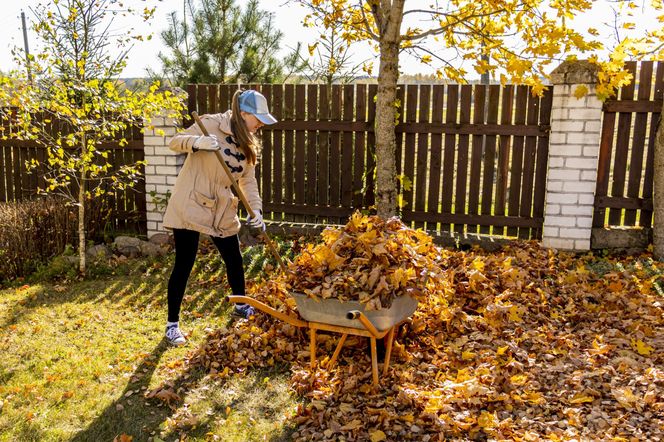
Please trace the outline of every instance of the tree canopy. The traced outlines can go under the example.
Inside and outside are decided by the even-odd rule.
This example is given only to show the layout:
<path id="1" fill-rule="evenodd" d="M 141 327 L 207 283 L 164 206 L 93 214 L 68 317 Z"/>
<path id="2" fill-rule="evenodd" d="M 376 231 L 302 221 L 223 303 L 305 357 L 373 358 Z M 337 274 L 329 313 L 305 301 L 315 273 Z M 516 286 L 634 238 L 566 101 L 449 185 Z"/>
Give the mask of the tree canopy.
<path id="1" fill-rule="evenodd" d="M 602 97 L 608 97 L 619 87 L 631 81 L 631 76 L 622 68 L 626 58 L 664 58 L 664 32 L 661 27 L 634 37 L 617 38 L 614 47 L 607 47 L 597 29 L 576 29 L 573 18 L 591 9 L 593 2 L 586 0 L 554 1 L 530 0 L 495 0 L 489 1 L 453 0 L 423 5 L 402 0 L 292 0 L 310 9 L 304 23 L 317 22 L 325 29 L 342 28 L 341 35 L 348 45 L 358 42 L 369 42 L 380 56 L 376 116 L 377 198 L 378 214 L 389 216 L 396 214 L 395 149 L 394 118 L 399 104 L 396 99 L 396 84 L 399 73 L 399 60 L 402 53 L 409 52 L 418 57 L 421 62 L 434 68 L 437 76 L 464 83 L 471 70 L 478 74 L 489 73 L 504 84 L 508 82 L 530 85 L 534 94 L 541 93 L 545 87 L 544 80 L 556 61 L 584 56 L 601 67 L 597 92 Z M 616 27 L 626 28 L 635 27 L 629 20 L 629 11 L 639 7 L 635 2 L 618 0 L 612 3 L 628 11 L 622 16 L 617 16 Z M 662 0 L 655 0 L 643 5 L 664 23 Z"/>

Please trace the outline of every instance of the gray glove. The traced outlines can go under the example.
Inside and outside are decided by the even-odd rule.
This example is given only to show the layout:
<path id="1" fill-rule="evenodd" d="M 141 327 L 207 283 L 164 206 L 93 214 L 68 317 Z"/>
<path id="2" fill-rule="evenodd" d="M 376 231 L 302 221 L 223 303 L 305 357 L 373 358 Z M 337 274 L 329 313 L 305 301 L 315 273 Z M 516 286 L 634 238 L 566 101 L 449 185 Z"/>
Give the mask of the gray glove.
<path id="1" fill-rule="evenodd" d="M 208 135 L 210 136 L 201 135 L 195 141 L 192 149 L 194 152 L 199 151 L 216 151 L 220 149 L 216 135 Z"/>

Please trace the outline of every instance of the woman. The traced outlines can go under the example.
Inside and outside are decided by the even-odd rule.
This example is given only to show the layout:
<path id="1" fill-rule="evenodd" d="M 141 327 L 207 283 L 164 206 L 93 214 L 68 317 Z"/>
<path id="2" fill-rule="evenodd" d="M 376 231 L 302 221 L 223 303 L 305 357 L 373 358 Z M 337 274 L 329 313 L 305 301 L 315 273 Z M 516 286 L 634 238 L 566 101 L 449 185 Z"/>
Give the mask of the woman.
<path id="1" fill-rule="evenodd" d="M 220 252 L 226 266 L 228 281 L 234 295 L 245 295 L 245 280 L 238 236 L 240 224 L 237 214 L 238 198 L 233 195 L 231 181 L 216 157 L 215 151 L 219 151 L 239 185 L 256 217 L 247 219 L 247 224 L 255 228 L 266 229 L 262 217 L 262 204 L 255 176 L 255 166 L 259 142 L 254 133 L 264 125 L 276 123 L 276 119 L 269 113 L 265 97 L 255 90 L 238 91 L 233 96 L 231 110 L 222 114 L 204 115 L 200 117 L 210 136 L 204 136 L 196 124 L 172 138 L 169 146 L 172 151 L 189 153 L 177 178 L 164 218 L 164 227 L 173 230 L 176 254 L 175 262 L 168 284 L 168 318 L 166 328 L 166 338 L 172 345 L 183 345 L 186 341 L 179 327 L 179 313 L 187 282 L 195 260 L 200 233 L 209 234 Z M 253 308 L 246 304 L 236 304 L 233 313 L 246 318 L 253 314 Z"/>

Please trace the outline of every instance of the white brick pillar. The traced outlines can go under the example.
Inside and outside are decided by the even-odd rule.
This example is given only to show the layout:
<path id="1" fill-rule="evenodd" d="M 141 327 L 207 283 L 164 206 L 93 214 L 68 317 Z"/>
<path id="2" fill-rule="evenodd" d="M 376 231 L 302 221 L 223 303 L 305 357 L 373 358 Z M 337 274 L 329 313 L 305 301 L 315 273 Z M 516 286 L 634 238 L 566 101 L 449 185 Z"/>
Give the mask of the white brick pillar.
<path id="1" fill-rule="evenodd" d="M 587 61 L 573 61 L 563 63 L 552 72 L 551 79 L 554 85 L 551 118 L 551 125 L 543 234 L 542 244 L 546 247 L 581 251 L 590 249 L 594 197 L 597 173 L 602 113 L 602 102 L 595 96 L 597 73 L 597 69 Z M 586 95 L 579 99 L 574 94 L 579 86 L 587 88 Z"/>
<path id="2" fill-rule="evenodd" d="M 178 120 L 165 117 L 156 117 L 145 124 L 146 128 L 144 134 L 144 150 L 146 163 L 145 170 L 146 203 L 147 213 L 147 234 L 149 238 L 157 233 L 165 232 L 162 223 L 168 197 L 186 157 L 186 154 L 176 154 L 168 148 L 168 143 L 178 128 Z M 147 128 L 152 125 L 152 129 Z"/>

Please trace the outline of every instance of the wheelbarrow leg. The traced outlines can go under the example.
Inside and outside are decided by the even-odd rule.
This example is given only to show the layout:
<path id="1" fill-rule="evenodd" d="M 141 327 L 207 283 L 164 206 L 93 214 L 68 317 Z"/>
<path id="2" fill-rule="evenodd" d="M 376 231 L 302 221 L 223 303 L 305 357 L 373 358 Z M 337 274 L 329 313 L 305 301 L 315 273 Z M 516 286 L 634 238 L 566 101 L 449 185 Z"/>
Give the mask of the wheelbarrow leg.
<path id="1" fill-rule="evenodd" d="M 390 330 L 388 335 L 387 342 L 386 352 L 384 362 L 383 372 L 383 376 L 386 375 L 389 367 L 391 355 L 395 333 L 396 326 L 393 326 Z"/>
<path id="2" fill-rule="evenodd" d="M 334 353 L 328 363 L 327 368 L 330 369 L 334 366 L 343 346 L 348 335 L 349 334 L 342 334 Z"/>
<path id="3" fill-rule="evenodd" d="M 373 384 L 376 388 L 379 385 L 378 374 L 377 351 L 376 344 L 376 338 L 371 336 L 370 341 L 371 348 L 372 370 Z"/>
<path id="4" fill-rule="evenodd" d="M 311 368 L 314 369 L 316 364 L 316 329 L 312 327 L 310 329 L 310 358 Z"/>

